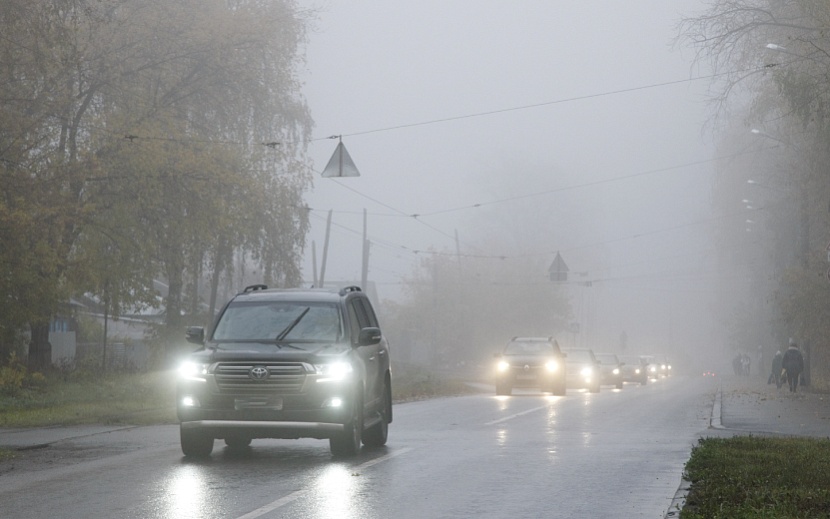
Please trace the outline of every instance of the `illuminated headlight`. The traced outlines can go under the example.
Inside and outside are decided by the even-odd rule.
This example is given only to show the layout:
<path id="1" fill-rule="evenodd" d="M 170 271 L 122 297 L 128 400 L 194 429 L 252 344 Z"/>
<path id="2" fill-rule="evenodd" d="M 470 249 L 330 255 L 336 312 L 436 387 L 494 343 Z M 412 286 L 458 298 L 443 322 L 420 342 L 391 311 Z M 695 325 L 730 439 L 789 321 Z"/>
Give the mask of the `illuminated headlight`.
<path id="1" fill-rule="evenodd" d="M 656 366 L 650 366 L 649 370 L 652 372 L 656 372 Z"/>
<path id="2" fill-rule="evenodd" d="M 667 367 L 668 370 L 671 370 L 672 368 L 671 364 L 670 366 L 669 364 Z"/>
<path id="3" fill-rule="evenodd" d="M 209 364 L 199 363 L 189 361 L 185 361 L 180 366 L 178 370 L 179 375 L 182 379 L 201 381 L 205 381 L 208 370 Z"/>
<path id="4" fill-rule="evenodd" d="M 641 370 L 638 368 L 635 369 L 635 374 L 640 374 Z"/>
<path id="5" fill-rule="evenodd" d="M 502 360 L 498 362 L 496 367 L 498 372 L 502 372 L 506 371 L 510 368 L 510 364 L 507 362 Z"/>
<path id="6" fill-rule="evenodd" d="M 619 375 L 620 373 L 620 372 L 619 368 L 614 368 L 612 371 L 613 375 Z"/>
<path id="7" fill-rule="evenodd" d="M 545 365 L 547 371 L 554 372 L 558 370 L 558 363 L 555 361 L 547 361 Z"/>
<path id="8" fill-rule="evenodd" d="M 666 370 L 667 368 L 668 367 L 664 364 L 661 365 L 661 370 Z"/>
<path id="9" fill-rule="evenodd" d="M 347 362 L 335 362 L 335 363 L 315 365 L 317 373 L 321 378 L 317 378 L 317 382 L 322 382 L 341 381 L 347 378 L 352 373 L 353 369 L 352 365 Z"/>
<path id="10" fill-rule="evenodd" d="M 587 366 L 583 368 L 582 368 L 580 372 L 581 376 L 588 377 L 592 376 L 593 371 L 591 367 Z"/>

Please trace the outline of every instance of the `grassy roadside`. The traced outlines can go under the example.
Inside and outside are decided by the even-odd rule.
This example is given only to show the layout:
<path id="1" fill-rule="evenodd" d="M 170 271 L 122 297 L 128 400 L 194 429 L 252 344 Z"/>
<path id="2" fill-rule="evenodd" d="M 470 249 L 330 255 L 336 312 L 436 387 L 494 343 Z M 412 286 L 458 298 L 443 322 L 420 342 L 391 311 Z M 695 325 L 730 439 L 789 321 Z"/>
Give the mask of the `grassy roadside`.
<path id="1" fill-rule="evenodd" d="M 780 438 L 744 436 L 702 439 L 693 449 L 685 470 L 685 476 L 692 484 L 683 509 L 680 514 L 681 519 L 792 518 L 830 518 L 830 439 L 802 438 Z"/>
<path id="2" fill-rule="evenodd" d="M 35 427 L 88 424 L 127 424 L 140 425 L 166 423 L 175 423 L 175 372 L 155 372 L 143 374 L 113 374 L 99 379 L 74 381 L 50 380 L 37 387 L 18 390 L 12 395 L 0 395 L 0 427 Z M 462 381 L 435 374 L 425 368 L 411 367 L 396 367 L 393 376 L 393 401 L 399 402 L 470 393 L 470 389 Z"/>

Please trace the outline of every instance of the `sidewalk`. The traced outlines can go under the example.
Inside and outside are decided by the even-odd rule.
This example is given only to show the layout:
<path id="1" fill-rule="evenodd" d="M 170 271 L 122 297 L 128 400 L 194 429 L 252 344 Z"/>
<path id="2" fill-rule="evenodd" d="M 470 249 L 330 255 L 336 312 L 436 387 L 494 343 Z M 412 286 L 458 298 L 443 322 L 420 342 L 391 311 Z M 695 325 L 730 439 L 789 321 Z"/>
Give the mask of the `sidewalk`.
<path id="1" fill-rule="evenodd" d="M 830 394 L 813 393 L 807 388 L 802 386 L 797 393 L 790 393 L 786 385 L 779 389 L 775 385 L 766 383 L 766 378 L 758 375 L 743 377 L 730 375 L 722 378 L 720 385 L 720 409 L 718 414 L 718 398 L 713 405 L 712 428 L 742 433 L 825 437 L 830 437 Z"/>
<path id="2" fill-rule="evenodd" d="M 727 375 L 721 378 L 718 391 L 713 403 L 709 434 L 703 436 L 770 435 L 830 438 L 830 394 L 812 393 L 809 388 L 801 386 L 797 393 L 790 393 L 786 383 L 779 389 L 773 384 L 766 384 L 767 378 L 756 374 L 747 377 Z M 671 502 L 665 519 L 677 518 L 685 502 L 685 498 L 689 491 L 690 483 L 684 479 Z"/>
<path id="3" fill-rule="evenodd" d="M 44 448 L 51 444 L 65 440 L 85 437 L 119 430 L 136 428 L 136 426 L 125 425 L 117 426 L 86 425 L 78 426 L 63 426 L 32 428 L 0 428 L 0 449 L 25 450 Z"/>

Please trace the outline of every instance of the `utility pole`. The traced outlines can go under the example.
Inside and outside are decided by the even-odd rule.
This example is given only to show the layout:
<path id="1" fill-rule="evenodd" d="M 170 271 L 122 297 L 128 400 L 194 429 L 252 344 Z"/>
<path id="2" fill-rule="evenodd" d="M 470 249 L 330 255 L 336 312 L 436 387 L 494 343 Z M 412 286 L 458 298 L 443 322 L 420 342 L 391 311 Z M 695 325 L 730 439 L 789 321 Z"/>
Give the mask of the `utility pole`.
<path id="1" fill-rule="evenodd" d="M 366 290 L 368 279 L 369 253 L 370 245 L 367 234 L 367 211 L 364 207 L 363 216 L 363 239 L 362 258 L 361 281 L 361 289 Z"/>
<path id="2" fill-rule="evenodd" d="M 321 289 L 324 285 L 325 273 L 326 269 L 328 248 L 329 244 L 331 222 L 332 218 L 332 210 L 329 210 L 327 220 L 323 253 L 319 282 Z"/>
<path id="3" fill-rule="evenodd" d="M 316 249 L 316 242 L 312 241 L 312 260 L 313 266 L 312 264 L 313 274 L 313 287 L 317 288 L 318 286 L 317 264 Z"/>

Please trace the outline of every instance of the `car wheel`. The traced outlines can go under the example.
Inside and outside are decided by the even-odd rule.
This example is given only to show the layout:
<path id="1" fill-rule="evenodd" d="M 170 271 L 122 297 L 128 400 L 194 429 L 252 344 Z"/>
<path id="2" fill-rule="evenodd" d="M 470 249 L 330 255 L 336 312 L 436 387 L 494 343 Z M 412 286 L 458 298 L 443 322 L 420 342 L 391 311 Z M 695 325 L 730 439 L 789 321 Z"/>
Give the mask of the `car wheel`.
<path id="1" fill-rule="evenodd" d="M 214 441 L 213 437 L 205 434 L 201 431 L 194 429 L 185 429 L 180 424 L 180 439 L 182 452 L 186 457 L 201 458 L 209 456 L 213 449 Z"/>
<path id="2" fill-rule="evenodd" d="M 391 389 L 385 381 L 382 393 L 382 400 L 379 413 L 380 421 L 363 432 L 362 439 L 363 444 L 369 447 L 379 447 L 386 444 L 388 436 L 388 428 L 389 420 L 392 411 L 391 406 Z"/>
<path id="3" fill-rule="evenodd" d="M 649 378 L 645 378 L 641 380 L 641 385 L 647 385 L 648 379 Z"/>
<path id="4" fill-rule="evenodd" d="M 242 449 L 249 446 L 251 443 L 251 438 L 237 437 L 230 437 L 225 439 L 225 443 L 229 448 L 234 449 Z"/>
<path id="5" fill-rule="evenodd" d="M 621 381 L 616 384 L 616 389 L 623 389 L 624 385 L 625 384 Z"/>
<path id="6" fill-rule="evenodd" d="M 558 396 L 566 396 L 566 385 L 564 381 L 554 386 L 553 395 Z"/>
<path id="7" fill-rule="evenodd" d="M 512 389 L 510 385 L 505 383 L 496 383 L 496 396 L 510 396 L 512 393 Z"/>
<path id="8" fill-rule="evenodd" d="M 330 438 L 330 449 L 332 454 L 339 457 L 352 456 L 356 454 L 360 449 L 363 424 L 363 403 L 361 394 L 361 390 L 358 389 L 352 404 L 352 410 L 350 418 L 344 425 L 344 431 Z"/>

